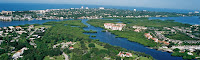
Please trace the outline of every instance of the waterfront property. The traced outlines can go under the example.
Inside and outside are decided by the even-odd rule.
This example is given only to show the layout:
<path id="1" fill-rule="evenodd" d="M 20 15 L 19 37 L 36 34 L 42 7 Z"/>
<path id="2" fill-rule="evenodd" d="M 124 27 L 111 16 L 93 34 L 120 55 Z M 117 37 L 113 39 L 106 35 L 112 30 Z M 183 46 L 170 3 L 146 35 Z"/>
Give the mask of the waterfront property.
<path id="1" fill-rule="evenodd" d="M 176 49 L 177 48 L 181 50 L 187 50 L 191 52 L 194 52 L 196 50 L 200 50 L 200 46 L 198 45 L 188 45 L 180 46 L 182 45 L 178 46 L 172 46 L 171 49 Z"/>
<path id="2" fill-rule="evenodd" d="M 118 23 L 117 24 L 111 23 L 104 23 L 104 27 L 108 29 L 114 30 L 118 30 L 121 31 L 122 30 L 125 25 L 126 27 L 126 24 Z"/>
<path id="3" fill-rule="evenodd" d="M 134 26 L 132 27 L 136 30 L 133 31 L 138 32 L 139 32 L 143 30 L 146 30 L 147 28 L 148 27 L 138 26 Z"/>
<path id="4" fill-rule="evenodd" d="M 0 16 L 0 20 L 7 21 L 11 21 L 12 19 L 12 17 L 8 16 L 10 17 Z"/>
<path id="5" fill-rule="evenodd" d="M 154 42 L 162 43 L 166 45 L 169 45 L 170 43 L 165 41 L 161 41 L 156 38 L 155 38 L 149 33 L 145 33 L 144 35 L 146 38 L 154 40 Z"/>
<path id="6" fill-rule="evenodd" d="M 12 11 L 2 11 L 1 14 L 10 15 L 12 14 Z"/>

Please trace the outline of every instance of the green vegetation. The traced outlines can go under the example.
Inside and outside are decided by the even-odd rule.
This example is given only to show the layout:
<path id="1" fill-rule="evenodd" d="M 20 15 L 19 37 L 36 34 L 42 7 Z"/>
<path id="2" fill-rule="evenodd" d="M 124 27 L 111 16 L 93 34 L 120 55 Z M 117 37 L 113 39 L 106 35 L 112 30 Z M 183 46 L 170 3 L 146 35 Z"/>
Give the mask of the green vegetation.
<path id="1" fill-rule="evenodd" d="M 97 37 L 94 35 L 90 36 L 93 37 Z"/>
<path id="2" fill-rule="evenodd" d="M 95 47 L 95 44 L 94 43 L 90 43 L 88 46 L 88 47 L 93 48 Z"/>
<path id="3" fill-rule="evenodd" d="M 189 51 L 183 52 L 178 52 L 181 50 L 177 48 L 173 50 L 174 52 L 173 51 L 172 56 L 184 57 L 182 58 L 185 59 L 194 59 L 196 58 L 194 57 L 198 55 L 189 55 L 186 53 Z"/>
<path id="4" fill-rule="evenodd" d="M 51 56 L 47 56 L 42 60 L 65 60 L 64 56 L 62 55 L 58 56 L 56 56 L 50 57 Z M 53 59 L 50 59 L 51 58 Z"/>
<path id="5" fill-rule="evenodd" d="M 53 22 L 49 22 L 45 23 L 42 25 L 40 26 L 50 26 L 43 35 L 44 35 L 42 38 L 34 40 L 37 45 L 37 48 L 35 48 L 28 43 L 29 40 L 25 39 L 26 37 L 22 36 L 27 34 L 22 34 L 21 39 L 17 42 L 13 43 L 9 43 L 9 45 L 16 47 L 15 52 L 23 47 L 28 47 L 29 49 L 25 51 L 24 50 L 23 58 L 19 58 L 19 60 L 51 60 L 50 57 L 53 57 L 53 60 L 61 60 L 63 59 L 62 52 L 64 52 L 68 55 L 70 56 L 70 60 L 104 60 L 104 57 L 108 57 L 113 60 L 118 59 L 120 59 L 120 57 L 116 56 L 120 51 L 126 51 L 134 54 L 134 58 L 130 57 L 129 59 L 134 59 L 140 56 L 141 56 L 141 58 L 145 57 L 151 60 L 153 60 L 153 58 L 149 55 L 142 53 L 133 51 L 129 51 L 123 48 L 115 46 L 112 46 L 108 44 L 101 42 L 100 42 L 97 40 L 93 40 L 89 38 L 89 35 L 82 34 L 85 32 L 82 28 L 87 26 L 82 23 L 81 24 L 81 20 L 68 20 L 70 21 Z M 70 50 L 67 48 L 63 49 L 59 48 L 53 48 L 53 45 L 63 42 L 70 42 L 68 41 L 77 42 L 73 47 L 75 48 L 71 50 Z M 8 50 L 0 50 L 2 52 L 6 52 L 0 54 L 0 59 L 3 60 L 9 60 L 9 58 L 13 55 L 7 55 Z M 7 43 L 4 42 L 1 46 L 6 47 Z M 10 37 L 6 37 L 2 39 L 10 40 L 12 40 L 8 38 Z M 81 26 L 79 27 L 70 27 L 72 26 Z M 74 24 L 71 24 L 72 23 Z"/>
<path id="6" fill-rule="evenodd" d="M 144 37 L 144 33 L 154 32 L 154 29 L 158 29 L 158 31 L 162 30 L 163 27 L 175 27 L 173 26 L 182 27 L 188 27 L 192 26 L 190 24 L 186 24 L 175 22 L 172 20 L 164 20 L 166 21 L 158 20 L 148 20 L 148 18 L 114 18 L 113 20 L 97 19 L 89 20 L 88 23 L 96 27 L 100 27 L 105 29 L 105 28 L 104 27 L 104 23 L 115 23 L 120 21 L 121 22 L 125 23 L 126 25 L 127 26 L 123 28 L 123 31 L 119 31 L 106 29 L 106 30 L 107 30 L 112 33 L 116 35 L 116 37 L 119 37 L 128 38 L 129 41 L 131 41 L 139 43 L 144 45 L 145 46 L 155 47 L 156 48 L 157 46 L 161 46 L 161 44 L 157 43 L 155 43 L 155 42 Z M 199 53 L 195 52 L 193 52 L 193 55 L 187 55 L 188 51 L 184 52 L 179 52 L 180 50 L 178 49 L 173 50 L 176 52 L 172 53 L 172 56 L 176 56 L 183 57 L 183 59 L 194 59 L 199 56 Z M 173 34 L 163 34 L 167 37 L 171 39 L 182 40 L 197 40 L 190 37 L 185 34 L 178 32 L 176 34 L 172 33 Z M 142 26 L 149 27 L 149 30 L 144 31 L 140 32 L 134 32 L 132 26 L 134 26 L 134 25 L 138 26 Z M 182 44 L 187 45 L 199 45 L 199 43 L 194 44 L 184 43 Z M 171 44 L 167 46 L 170 47 L 173 45 L 174 45 L 176 44 L 172 43 Z M 146 60 L 148 59 L 142 58 L 141 58 L 139 59 Z M 196 31 L 195 32 L 196 34 Z"/>
<path id="7" fill-rule="evenodd" d="M 83 33 L 97 33 L 97 31 L 96 31 L 88 30 L 90 31 L 86 31 Z"/>
<path id="8" fill-rule="evenodd" d="M 109 31 L 112 33 L 118 36 L 119 37 L 129 38 L 127 39 L 130 41 L 137 42 L 144 45 L 144 46 L 148 46 L 153 47 L 157 46 L 158 44 L 151 40 L 147 40 L 149 39 L 145 38 L 144 33 L 140 32 L 142 33 L 139 33 L 131 31 Z"/>
<path id="9" fill-rule="evenodd" d="M 156 46 L 160 46 L 160 44 L 154 42 L 154 41 L 146 39 L 144 36 L 144 33 L 146 33 L 150 31 L 139 32 L 141 33 L 134 32 L 132 28 L 131 27 L 135 25 L 140 26 L 151 27 L 156 28 L 171 27 L 176 26 L 183 27 L 187 27 L 191 26 L 188 24 L 184 24 L 176 22 L 175 22 L 172 20 L 164 20 L 166 21 L 158 20 L 148 20 L 148 18 L 114 18 L 114 20 L 96 19 L 90 20 L 86 23 L 88 23 L 96 27 L 99 27 L 104 28 L 104 23 L 114 23 L 119 22 L 119 21 L 124 23 L 128 25 L 125 27 L 124 27 L 123 31 L 108 31 L 118 36 L 115 37 L 121 37 L 128 38 L 129 41 L 132 41 L 137 42 L 144 45 L 145 46 L 155 47 Z M 187 37 L 183 36 L 180 37 L 185 37 L 184 39 L 186 38 L 190 40 L 188 37 L 187 35 Z M 179 36 L 178 34 L 178 36 L 177 39 Z M 176 36 L 175 37 L 176 39 Z"/>
<path id="10" fill-rule="evenodd" d="M 40 26 L 35 26 L 35 28 L 45 27 L 46 28 L 51 28 L 53 26 L 45 25 L 38 25 Z"/>
<path id="11" fill-rule="evenodd" d="M 86 27 L 88 27 L 82 23 L 81 24 L 81 20 L 67 20 L 69 21 L 56 22 L 51 21 L 53 22 L 42 23 L 44 24 L 42 25 L 61 25 L 68 26 L 66 25 L 73 26 Z"/>
<path id="12" fill-rule="evenodd" d="M 148 20 L 148 18 L 125 18 L 127 19 L 122 18 L 119 20 L 107 20 L 97 19 L 89 20 L 88 23 L 96 27 L 104 27 L 103 24 L 106 23 L 115 23 L 120 21 L 128 25 L 126 26 L 129 27 L 136 25 L 140 26 L 153 27 L 172 27 L 176 26 L 185 27 L 190 27 L 190 25 L 188 24 L 184 24 L 177 22 L 176 22 L 169 20 L 161 21 L 163 20 Z"/>
<path id="13" fill-rule="evenodd" d="M 177 33 L 175 34 L 165 34 L 165 36 L 171 39 L 182 40 L 197 40 L 190 37 L 185 34 L 181 33 Z"/>

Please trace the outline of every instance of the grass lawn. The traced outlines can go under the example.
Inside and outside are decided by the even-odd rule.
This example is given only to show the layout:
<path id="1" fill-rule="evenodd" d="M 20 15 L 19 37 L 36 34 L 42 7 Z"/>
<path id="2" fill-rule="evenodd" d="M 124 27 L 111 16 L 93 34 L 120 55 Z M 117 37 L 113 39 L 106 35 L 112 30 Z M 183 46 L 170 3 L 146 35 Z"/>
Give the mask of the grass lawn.
<path id="1" fill-rule="evenodd" d="M 150 60 L 148 58 L 144 57 L 140 57 L 139 60 Z"/>
<path id="2" fill-rule="evenodd" d="M 99 49 L 106 49 L 104 47 L 99 45 L 95 43 L 95 47 Z"/>
<path id="3" fill-rule="evenodd" d="M 132 59 L 133 57 L 135 60 L 138 56 L 137 55 L 133 55 Z"/>
<path id="4" fill-rule="evenodd" d="M 197 40 L 190 37 L 185 34 L 181 33 L 175 33 L 177 34 L 169 35 L 164 35 L 167 37 L 171 39 L 182 40 Z"/>
<path id="5" fill-rule="evenodd" d="M 95 44 L 95 48 L 102 49 L 106 49 L 104 47 L 99 45 L 95 43 L 93 44 Z M 86 44 L 86 47 L 90 49 L 88 46 L 90 44 Z"/>
<path id="6" fill-rule="evenodd" d="M 62 55 L 58 56 L 53 56 L 53 59 L 50 59 L 50 56 L 47 56 L 43 59 L 46 60 L 64 60 L 66 58 Z"/>
<path id="7" fill-rule="evenodd" d="M 77 41 L 75 45 L 72 46 L 75 48 L 80 48 L 81 45 L 79 41 L 78 42 Z"/>
<path id="8" fill-rule="evenodd" d="M 35 26 L 35 28 L 45 27 L 46 28 L 51 28 L 53 26 L 47 25 L 38 25 L 40 26 Z"/>

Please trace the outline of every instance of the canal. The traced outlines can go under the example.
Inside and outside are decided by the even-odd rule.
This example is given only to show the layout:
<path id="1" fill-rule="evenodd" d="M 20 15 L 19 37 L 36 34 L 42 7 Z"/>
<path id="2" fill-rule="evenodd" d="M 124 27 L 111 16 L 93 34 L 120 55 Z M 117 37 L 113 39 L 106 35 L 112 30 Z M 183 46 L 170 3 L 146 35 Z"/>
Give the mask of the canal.
<path id="1" fill-rule="evenodd" d="M 98 32 L 96 33 L 84 33 L 90 35 L 94 35 L 97 37 L 89 37 L 92 39 L 99 39 L 99 41 L 110 44 L 114 46 L 119 46 L 123 48 L 125 48 L 129 50 L 135 50 L 133 51 L 143 52 L 152 56 L 154 56 L 152 57 L 158 60 L 182 60 L 182 57 L 175 57 L 170 55 L 172 54 L 167 52 L 157 51 L 158 50 L 148 48 L 142 45 L 135 42 L 131 42 L 129 41 L 125 38 L 115 38 L 115 35 L 110 33 L 111 32 L 102 32 L 102 30 L 105 30 L 99 27 L 96 27 L 92 26 L 86 22 L 89 20 L 83 19 L 82 22 L 83 23 L 89 27 L 84 28 L 84 30 L 93 30 Z"/>

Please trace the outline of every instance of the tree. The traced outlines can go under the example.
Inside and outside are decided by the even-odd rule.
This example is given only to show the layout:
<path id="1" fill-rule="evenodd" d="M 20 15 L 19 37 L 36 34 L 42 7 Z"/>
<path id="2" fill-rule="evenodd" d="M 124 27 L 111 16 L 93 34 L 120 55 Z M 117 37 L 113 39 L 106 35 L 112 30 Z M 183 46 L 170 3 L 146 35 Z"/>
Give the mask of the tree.
<path id="1" fill-rule="evenodd" d="M 178 52 L 181 50 L 177 48 L 172 51 Z"/>
<path id="2" fill-rule="evenodd" d="M 91 48 L 95 47 L 95 44 L 94 43 L 91 43 L 87 46 Z"/>
<path id="3" fill-rule="evenodd" d="M 182 59 L 194 59 L 196 57 L 191 55 L 187 55 L 182 57 L 184 58 Z"/>

